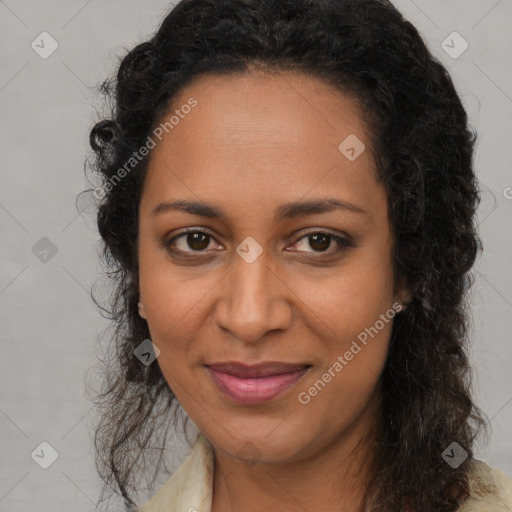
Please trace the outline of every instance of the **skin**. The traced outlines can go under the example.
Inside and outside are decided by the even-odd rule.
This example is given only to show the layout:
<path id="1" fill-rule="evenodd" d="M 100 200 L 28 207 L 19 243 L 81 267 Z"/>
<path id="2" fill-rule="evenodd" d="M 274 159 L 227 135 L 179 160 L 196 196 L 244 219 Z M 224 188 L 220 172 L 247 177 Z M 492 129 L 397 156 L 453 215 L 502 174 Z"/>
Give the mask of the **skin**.
<path id="1" fill-rule="evenodd" d="M 147 320 L 152 338 L 161 351 L 157 360 L 168 383 L 189 416 L 214 447 L 215 460 L 212 511 L 256 512 L 277 509 L 292 511 L 360 510 L 374 447 L 371 434 L 379 419 L 380 377 L 387 355 L 393 321 L 389 321 L 307 404 L 299 403 L 298 394 L 308 390 L 349 348 L 358 335 L 404 298 L 393 286 L 392 236 L 385 189 L 374 178 L 375 166 L 367 128 L 354 100 L 318 79 L 291 71 L 272 74 L 253 70 L 245 75 L 199 77 L 175 98 L 170 113 L 193 97 L 199 103 L 153 149 L 141 201 L 139 221 L 140 315 Z M 269 360 L 313 365 L 306 375 L 284 394 L 257 406 L 235 404 L 219 392 L 204 365 L 214 361 L 260 362 Z M 365 210 L 364 214 L 344 209 L 303 215 L 276 222 L 273 216 L 279 206 L 288 202 L 327 198 L 346 200 Z M 227 216 L 217 220 L 174 210 L 154 216 L 150 212 L 161 202 L 179 200 L 205 201 L 222 208 Z M 191 246 L 186 235 L 173 244 L 186 255 L 174 254 L 162 244 L 186 228 L 195 228 L 211 236 Z M 354 161 L 349 161 L 337 147 L 351 133 L 366 143 L 366 150 Z M 263 248 L 255 262 L 247 263 L 235 250 L 249 236 Z M 322 230 L 352 240 L 352 246 L 339 246 L 333 237 L 316 243 L 310 236 Z M 252 464 L 243 459 L 248 447 L 255 453 Z"/>

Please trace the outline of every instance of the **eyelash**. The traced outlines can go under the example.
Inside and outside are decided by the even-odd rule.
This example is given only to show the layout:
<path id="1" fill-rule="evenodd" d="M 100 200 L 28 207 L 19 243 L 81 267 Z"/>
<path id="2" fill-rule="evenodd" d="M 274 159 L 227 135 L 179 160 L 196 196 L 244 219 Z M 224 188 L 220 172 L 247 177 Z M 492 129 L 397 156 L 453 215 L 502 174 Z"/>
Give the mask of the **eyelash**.
<path id="1" fill-rule="evenodd" d="M 338 243 L 338 248 L 334 250 L 322 251 L 311 251 L 318 256 L 314 257 L 320 257 L 323 255 L 327 255 L 331 256 L 340 252 L 348 247 L 354 247 L 350 240 L 344 238 L 327 231 L 320 230 L 318 231 L 312 231 L 303 235 L 294 242 L 294 245 L 304 238 L 305 238 L 315 235 L 325 235 Z M 175 241 L 189 234 L 203 234 L 214 240 L 214 236 L 207 232 L 196 228 L 189 228 L 168 239 L 164 240 L 162 244 L 164 248 L 176 254 L 187 255 L 186 257 L 191 254 L 200 255 L 208 254 L 207 251 L 183 251 L 171 247 L 174 245 Z M 301 253 L 305 251 L 297 251 Z"/>

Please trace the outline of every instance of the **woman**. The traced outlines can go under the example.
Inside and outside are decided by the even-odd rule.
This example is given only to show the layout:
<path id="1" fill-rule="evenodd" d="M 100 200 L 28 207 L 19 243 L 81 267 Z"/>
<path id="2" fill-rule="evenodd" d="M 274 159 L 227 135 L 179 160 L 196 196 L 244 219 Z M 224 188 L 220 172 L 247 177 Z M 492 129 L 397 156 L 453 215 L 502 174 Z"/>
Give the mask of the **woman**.
<path id="1" fill-rule="evenodd" d="M 99 198 L 98 221 L 107 267 L 116 285 L 111 304 L 117 362 L 98 401 L 102 416 L 96 432 L 98 467 L 106 484 L 120 491 L 128 507 L 138 509 L 133 496 L 137 477 L 154 469 L 146 457 L 156 444 L 161 456 L 178 402 L 200 431 L 188 459 L 143 508 L 141 512 L 180 511 L 436 511 L 509 510 L 512 505 L 512 480 L 473 457 L 474 440 L 487 421 L 471 399 L 466 342 L 466 296 L 479 243 L 473 219 L 479 198 L 472 160 L 475 138 L 448 72 L 429 53 L 415 28 L 386 0 L 182 0 L 167 16 L 152 39 L 137 46 L 122 60 L 116 79 L 103 88 L 114 99 L 111 118 L 97 123 L 90 136 L 97 158 L 94 168 L 104 180 L 94 193 Z"/>

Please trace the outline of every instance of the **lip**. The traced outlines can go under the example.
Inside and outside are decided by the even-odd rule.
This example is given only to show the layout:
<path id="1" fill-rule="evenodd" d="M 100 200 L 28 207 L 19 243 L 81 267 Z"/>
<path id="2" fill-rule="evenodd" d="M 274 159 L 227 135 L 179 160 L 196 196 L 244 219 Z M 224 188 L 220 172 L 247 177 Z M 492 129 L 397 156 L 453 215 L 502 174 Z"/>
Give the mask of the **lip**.
<path id="1" fill-rule="evenodd" d="M 234 402 L 246 405 L 264 403 L 280 395 L 294 386 L 297 382 L 309 369 L 312 365 L 302 364 L 295 364 L 279 362 L 267 362 L 251 365 L 235 362 L 221 362 L 206 365 L 212 379 L 220 391 Z"/>

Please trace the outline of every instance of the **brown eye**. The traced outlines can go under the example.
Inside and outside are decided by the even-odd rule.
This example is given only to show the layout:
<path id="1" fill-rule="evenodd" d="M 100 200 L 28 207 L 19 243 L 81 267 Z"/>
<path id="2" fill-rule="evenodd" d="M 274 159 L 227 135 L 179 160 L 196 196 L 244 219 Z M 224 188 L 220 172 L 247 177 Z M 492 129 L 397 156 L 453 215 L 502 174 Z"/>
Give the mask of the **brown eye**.
<path id="1" fill-rule="evenodd" d="M 332 238 L 328 235 L 322 234 L 309 235 L 309 243 L 312 248 L 316 250 L 323 251 L 328 249 L 331 243 Z"/>
<path id="2" fill-rule="evenodd" d="M 299 239 L 296 244 L 299 248 L 299 252 L 312 252 L 307 250 L 308 248 L 313 249 L 313 252 L 332 254 L 337 252 L 348 246 L 352 246 L 348 240 L 331 233 L 323 232 L 315 232 L 307 234 Z M 334 250 L 328 250 L 333 244 L 333 240 L 337 246 Z"/>
<path id="3" fill-rule="evenodd" d="M 193 233 L 187 233 L 185 240 L 189 247 L 196 251 L 204 250 L 208 248 L 210 238 L 207 234 L 199 232 Z"/>
<path id="4" fill-rule="evenodd" d="M 352 245 L 349 240 L 331 233 L 325 232 L 312 232 L 303 236 L 294 244 L 299 247 L 298 252 L 326 254 L 334 254 Z M 197 254 L 207 253 L 211 241 L 214 240 L 213 236 L 203 231 L 195 229 L 191 229 L 178 234 L 169 240 L 163 242 L 163 247 L 175 253 L 191 255 Z M 330 249 L 333 245 L 335 249 Z"/>
<path id="5" fill-rule="evenodd" d="M 166 247 L 175 252 L 187 253 L 200 252 L 207 250 L 212 239 L 212 236 L 204 232 L 197 230 L 191 230 L 182 233 L 174 237 L 165 243 Z"/>

